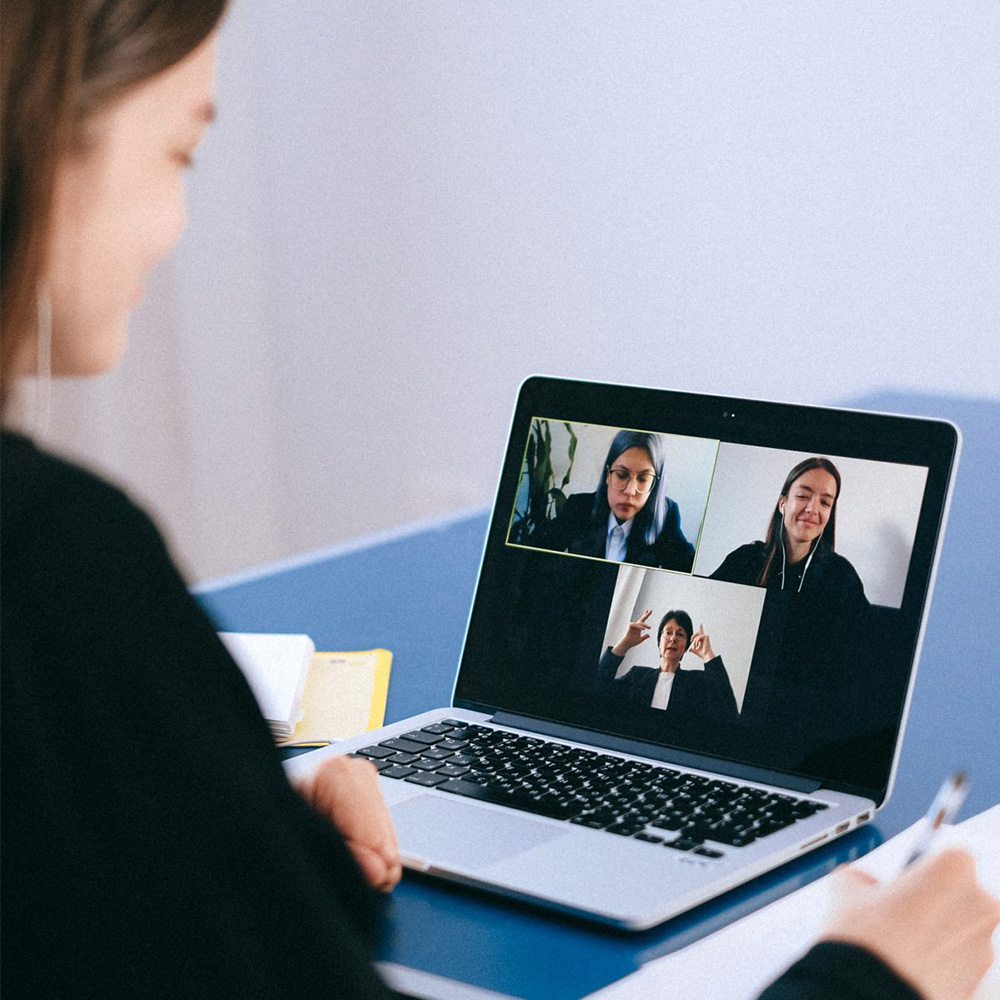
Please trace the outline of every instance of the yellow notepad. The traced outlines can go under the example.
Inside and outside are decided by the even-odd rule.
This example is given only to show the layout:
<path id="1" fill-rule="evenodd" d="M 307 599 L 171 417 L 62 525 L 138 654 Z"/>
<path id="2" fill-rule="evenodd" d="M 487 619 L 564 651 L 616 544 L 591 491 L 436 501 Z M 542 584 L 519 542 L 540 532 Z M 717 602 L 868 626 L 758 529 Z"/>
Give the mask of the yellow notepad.
<path id="1" fill-rule="evenodd" d="M 302 698 L 303 715 L 288 738 L 278 742 L 281 746 L 335 742 L 377 728 L 383 724 L 392 655 L 389 650 L 379 649 L 349 652 L 321 652 L 313 655 Z"/>

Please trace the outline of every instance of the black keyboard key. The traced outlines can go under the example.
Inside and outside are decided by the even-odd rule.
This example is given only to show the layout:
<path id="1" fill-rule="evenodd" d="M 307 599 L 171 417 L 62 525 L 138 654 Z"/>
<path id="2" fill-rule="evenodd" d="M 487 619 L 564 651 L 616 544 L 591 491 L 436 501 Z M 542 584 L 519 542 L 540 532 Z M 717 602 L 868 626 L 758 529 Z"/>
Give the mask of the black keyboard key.
<path id="1" fill-rule="evenodd" d="M 427 748 L 425 745 L 408 739 L 400 738 L 394 738 L 382 742 L 380 746 L 389 748 L 395 751 L 414 753 L 420 753 Z"/>
<path id="2" fill-rule="evenodd" d="M 389 757 L 394 753 L 393 749 L 383 746 L 372 746 L 356 751 L 355 756 L 361 756 L 374 759 L 379 759 Z"/>
<path id="3" fill-rule="evenodd" d="M 635 835 L 634 839 L 637 840 L 647 842 L 654 844 L 658 844 L 663 842 L 663 838 L 641 832 Z M 697 853 L 701 853 L 703 849 L 698 849 Z"/>
<path id="4" fill-rule="evenodd" d="M 665 846 L 683 851 L 689 851 L 700 846 L 700 841 L 686 838 L 679 838 L 674 841 L 666 842 Z"/>
<path id="5" fill-rule="evenodd" d="M 426 759 L 439 760 L 444 760 L 453 756 L 454 752 L 446 749 L 442 749 L 439 747 L 431 747 L 423 752 L 422 756 Z"/>
<path id="6" fill-rule="evenodd" d="M 415 761 L 421 759 L 418 755 L 407 753 L 397 752 L 387 759 L 389 762 L 397 764 L 410 764 Z"/>
<path id="7" fill-rule="evenodd" d="M 448 763 L 440 768 L 436 773 L 448 777 L 461 777 L 469 773 L 471 769 L 466 766 L 459 766 Z"/>
<path id="8" fill-rule="evenodd" d="M 471 739 L 476 735 L 474 731 L 468 728 L 459 726 L 455 728 L 446 734 L 452 739 L 463 740 L 467 741 Z"/>
<path id="9" fill-rule="evenodd" d="M 445 719 L 441 724 L 454 727 L 460 727 L 468 725 L 468 724 L 460 720 L 454 719 Z"/>
<path id="10" fill-rule="evenodd" d="M 438 786 L 441 790 L 480 801 L 498 804 L 556 819 L 567 819 L 580 809 L 573 806 L 561 806 L 554 802 L 531 798 L 525 795 L 512 794 L 492 786 L 483 786 L 457 778 L 452 778 Z"/>
<path id="11" fill-rule="evenodd" d="M 432 787 L 437 786 L 449 779 L 432 772 L 422 772 L 410 776 L 405 779 L 408 782 L 427 787 Z"/>
<path id="12" fill-rule="evenodd" d="M 694 849 L 692 853 L 711 858 L 720 858 L 724 856 L 723 852 L 702 846 Z"/>
<path id="13" fill-rule="evenodd" d="M 364 760 L 371 764 L 379 771 L 393 766 L 390 760 L 383 760 L 366 757 L 361 757 L 357 754 L 352 754 L 349 756 Z"/>
<path id="14" fill-rule="evenodd" d="M 402 738 L 430 746 L 438 743 L 442 740 L 442 736 L 422 730 L 405 733 Z"/>
<path id="15" fill-rule="evenodd" d="M 588 827 L 594 829 L 604 829 L 612 820 L 595 815 L 589 815 L 585 814 L 572 817 L 570 820 L 571 823 Z"/>
<path id="16" fill-rule="evenodd" d="M 725 844 L 729 846 L 739 847 L 748 845 L 756 839 L 753 832 L 749 831 L 746 832 L 733 830 L 731 827 L 713 831 L 707 838 L 716 842 Z"/>
<path id="17" fill-rule="evenodd" d="M 460 750 L 466 747 L 468 744 L 468 740 L 457 739 L 453 737 L 446 737 L 441 739 L 436 745 L 441 749 L 456 750 Z"/>
<path id="18" fill-rule="evenodd" d="M 617 835 L 630 837 L 640 832 L 643 828 L 643 824 L 628 821 L 616 823 L 606 827 L 606 831 Z"/>
<path id="19" fill-rule="evenodd" d="M 412 763 L 412 767 L 422 771 L 428 772 L 435 771 L 442 766 L 441 762 L 436 760 L 428 760 L 421 758 L 416 760 Z"/>
<path id="20" fill-rule="evenodd" d="M 444 735 L 451 732 L 454 727 L 446 723 L 438 723 L 423 727 L 422 728 L 422 732 L 439 735 Z"/>
<path id="21" fill-rule="evenodd" d="M 398 779 L 405 778 L 411 775 L 418 773 L 414 768 L 403 765 L 394 765 L 380 771 L 381 776 Z"/>

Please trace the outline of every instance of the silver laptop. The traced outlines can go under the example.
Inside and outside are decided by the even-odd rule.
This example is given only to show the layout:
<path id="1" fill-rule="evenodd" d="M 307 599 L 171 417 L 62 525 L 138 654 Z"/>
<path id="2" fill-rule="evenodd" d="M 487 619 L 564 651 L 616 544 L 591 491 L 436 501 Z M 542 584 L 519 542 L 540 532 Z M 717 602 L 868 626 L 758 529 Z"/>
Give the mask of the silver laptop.
<path id="1" fill-rule="evenodd" d="M 625 928 L 650 927 L 870 821 L 891 791 L 958 451 L 958 430 L 940 421 L 533 377 L 520 389 L 451 705 L 300 757 L 285 765 L 294 774 L 310 770 L 330 753 L 354 753 L 373 761 L 395 821 L 406 866 L 415 870 Z"/>

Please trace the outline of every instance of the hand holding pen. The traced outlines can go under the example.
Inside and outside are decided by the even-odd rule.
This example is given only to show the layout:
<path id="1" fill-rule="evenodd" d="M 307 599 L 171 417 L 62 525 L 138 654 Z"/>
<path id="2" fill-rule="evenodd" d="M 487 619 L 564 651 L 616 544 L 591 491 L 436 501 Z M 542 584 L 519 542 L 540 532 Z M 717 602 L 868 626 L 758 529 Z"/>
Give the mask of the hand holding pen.
<path id="1" fill-rule="evenodd" d="M 942 826 L 951 825 L 967 795 L 969 784 L 965 771 L 957 771 L 942 784 L 925 817 L 925 823 L 906 863 L 906 867 L 910 866 L 928 851 Z"/>
<path id="2" fill-rule="evenodd" d="M 1000 922 L 1000 903 L 977 882 L 973 856 L 965 849 L 949 848 L 925 857 L 940 828 L 955 817 L 968 789 L 968 779 L 960 772 L 947 780 L 937 794 L 926 817 L 927 821 L 900 876 L 883 884 L 857 866 L 843 866 L 834 876 L 835 907 L 820 939 L 852 944 L 874 953 L 927 1000 L 968 1000 L 993 961 L 991 936 Z"/>

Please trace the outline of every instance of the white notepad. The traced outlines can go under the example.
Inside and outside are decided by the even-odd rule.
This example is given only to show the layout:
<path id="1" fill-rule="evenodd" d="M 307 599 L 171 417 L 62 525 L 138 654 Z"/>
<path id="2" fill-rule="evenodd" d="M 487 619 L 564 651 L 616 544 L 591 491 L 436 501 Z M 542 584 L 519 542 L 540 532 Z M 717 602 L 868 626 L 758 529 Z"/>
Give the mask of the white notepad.
<path id="1" fill-rule="evenodd" d="M 302 716 L 302 697 L 309 669 L 315 650 L 314 642 L 306 635 L 219 632 L 219 636 L 245 675 L 275 738 L 283 739 L 289 736 Z"/>
<path id="2" fill-rule="evenodd" d="M 829 875 L 676 952 L 653 961 L 635 973 L 592 995 L 590 1000 L 646 1000 L 651 997 L 668 997 L 672 1000 L 751 1000 L 810 948 L 819 935 L 826 918 L 830 885 Z M 934 847 L 957 844 L 970 848 L 976 860 L 978 880 L 990 891 L 1000 896 L 1000 806 L 996 806 L 951 828 L 943 828 Z M 925 821 L 920 821 L 859 860 L 856 864 L 882 880 L 893 878 L 902 868 Z M 972 1000 L 1000 1000 L 1000 971 L 996 962 L 975 993 Z M 1000 947 L 1000 929 L 994 937 L 994 951 Z"/>

